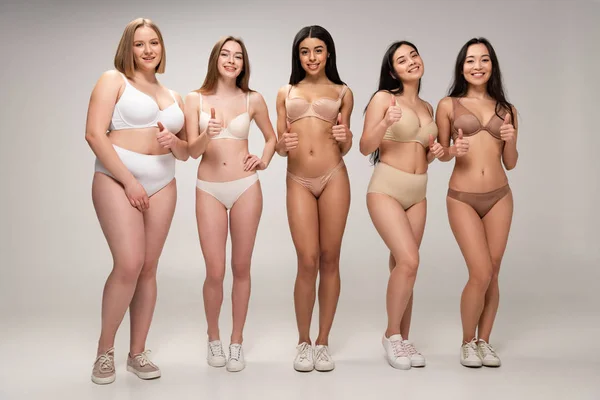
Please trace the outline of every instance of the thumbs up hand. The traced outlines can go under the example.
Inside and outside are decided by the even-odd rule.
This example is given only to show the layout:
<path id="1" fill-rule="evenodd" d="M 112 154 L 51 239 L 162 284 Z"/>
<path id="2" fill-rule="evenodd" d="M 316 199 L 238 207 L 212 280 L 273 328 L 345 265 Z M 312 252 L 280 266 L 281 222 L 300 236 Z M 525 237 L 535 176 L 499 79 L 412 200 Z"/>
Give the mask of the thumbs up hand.
<path id="1" fill-rule="evenodd" d="M 388 127 L 392 125 L 396 122 L 400 120 L 402 116 L 402 111 L 400 107 L 396 105 L 395 96 L 392 96 L 391 99 L 390 104 L 385 114 L 384 118 L 385 122 Z"/>
<path id="2" fill-rule="evenodd" d="M 434 144 L 434 140 L 433 135 L 429 134 L 429 150 L 435 157 L 436 158 L 441 158 L 444 154 L 444 149 L 442 145 L 440 143 L 436 142 Z"/>
<path id="3" fill-rule="evenodd" d="M 161 147 L 168 149 L 172 148 L 176 139 L 176 136 L 165 128 L 161 122 L 157 122 L 157 127 L 158 125 L 159 130 L 156 135 L 158 141 Z"/>
<path id="4" fill-rule="evenodd" d="M 511 122 L 511 114 L 507 113 L 504 119 L 504 121 L 500 128 L 500 133 L 501 139 L 507 142 L 513 141 L 515 138 L 515 129 Z"/>
<path id="5" fill-rule="evenodd" d="M 469 143 L 468 138 L 464 138 L 462 129 L 458 129 L 458 136 L 456 140 L 454 141 L 454 145 L 456 152 L 456 157 L 461 157 L 468 153 L 469 147 Z"/>
<path id="6" fill-rule="evenodd" d="M 284 142 L 286 151 L 289 151 L 297 148 L 298 146 L 298 134 L 296 133 L 292 133 L 291 130 L 291 126 L 289 122 L 286 122 L 286 131 L 283 133 L 282 138 Z"/>
<path id="7" fill-rule="evenodd" d="M 334 139 L 338 142 L 344 143 L 347 142 L 349 134 L 346 126 L 342 124 L 341 113 L 338 113 L 337 122 L 332 128 L 332 132 Z"/>
<path id="8" fill-rule="evenodd" d="M 214 108 L 211 108 L 211 117 L 208 123 L 207 132 L 208 136 L 211 137 L 217 136 L 221 131 L 222 129 L 222 121 L 216 119 L 216 113 Z"/>

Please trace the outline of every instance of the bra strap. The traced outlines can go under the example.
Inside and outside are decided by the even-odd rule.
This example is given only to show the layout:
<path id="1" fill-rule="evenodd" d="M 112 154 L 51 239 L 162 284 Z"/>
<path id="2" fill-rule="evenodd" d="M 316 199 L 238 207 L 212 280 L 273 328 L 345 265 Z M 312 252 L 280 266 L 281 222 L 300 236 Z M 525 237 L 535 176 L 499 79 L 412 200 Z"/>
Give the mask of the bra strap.
<path id="1" fill-rule="evenodd" d="M 247 113 L 249 111 L 250 95 L 250 91 L 248 91 L 247 96 L 246 109 Z"/>
<path id="2" fill-rule="evenodd" d="M 126 75 L 119 71 L 119 72 L 123 78 L 126 84 L 126 85 L 130 85 L 130 84 L 126 76 Z"/>
<path id="3" fill-rule="evenodd" d="M 343 87 L 340 93 L 339 98 L 340 99 L 342 99 L 348 88 L 348 86 L 347 85 L 343 85 Z"/>

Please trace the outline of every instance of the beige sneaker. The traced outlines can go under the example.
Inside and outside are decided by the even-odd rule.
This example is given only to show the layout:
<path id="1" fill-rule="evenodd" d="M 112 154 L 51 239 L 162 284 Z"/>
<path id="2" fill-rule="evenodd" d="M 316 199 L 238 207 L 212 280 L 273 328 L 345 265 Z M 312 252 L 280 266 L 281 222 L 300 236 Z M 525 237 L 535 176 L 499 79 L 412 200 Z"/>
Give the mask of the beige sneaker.
<path id="1" fill-rule="evenodd" d="M 99 355 L 96 359 L 93 366 L 93 371 L 91 377 L 92 382 L 100 385 L 107 384 L 114 382 L 116 377 L 114 363 L 114 348 L 111 348 L 104 353 Z"/>
<path id="2" fill-rule="evenodd" d="M 159 368 L 153 363 L 149 360 L 148 355 L 150 353 L 150 349 L 143 352 L 135 355 L 134 356 L 128 355 L 127 364 L 127 371 L 131 372 L 135 374 L 141 379 L 145 380 L 158 378 L 161 376 L 161 372 Z"/>

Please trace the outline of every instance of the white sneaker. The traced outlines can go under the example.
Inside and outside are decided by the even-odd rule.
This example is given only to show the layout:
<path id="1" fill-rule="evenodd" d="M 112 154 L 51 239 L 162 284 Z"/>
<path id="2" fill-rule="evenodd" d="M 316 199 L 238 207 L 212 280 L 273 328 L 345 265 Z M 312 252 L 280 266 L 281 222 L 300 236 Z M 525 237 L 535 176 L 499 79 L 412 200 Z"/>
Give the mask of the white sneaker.
<path id="1" fill-rule="evenodd" d="M 210 366 L 215 367 L 222 367 L 226 365 L 226 357 L 222 347 L 221 340 L 216 340 L 208 342 L 207 351 L 207 361 Z"/>
<path id="2" fill-rule="evenodd" d="M 426 363 L 425 357 L 419 352 L 411 342 L 407 340 L 403 340 L 403 345 L 410 359 L 411 363 L 411 367 L 425 367 Z"/>
<path id="3" fill-rule="evenodd" d="M 243 351 L 241 344 L 230 344 L 229 349 L 230 354 L 229 359 L 226 366 L 227 371 L 232 372 L 239 372 L 245 368 L 245 363 Z"/>
<path id="4" fill-rule="evenodd" d="M 461 347 L 460 363 L 464 366 L 469 367 L 482 367 L 482 360 L 479 354 L 475 338 L 468 343 L 464 343 Z"/>
<path id="5" fill-rule="evenodd" d="M 314 357 L 312 345 L 308 343 L 304 342 L 296 346 L 297 354 L 294 360 L 294 370 L 302 372 L 308 372 L 314 370 Z"/>
<path id="6" fill-rule="evenodd" d="M 333 370 L 335 368 L 335 364 L 329 352 L 327 345 L 316 345 L 314 351 L 314 357 L 315 361 L 314 364 L 314 368 L 318 371 L 324 372 Z"/>
<path id="7" fill-rule="evenodd" d="M 403 340 L 401 334 L 391 335 L 389 339 L 383 336 L 382 343 L 386 353 L 386 357 L 389 364 L 393 367 L 398 369 L 402 369 L 406 370 L 411 368 L 411 360 L 403 344 Z"/>
<path id="8" fill-rule="evenodd" d="M 477 343 L 480 359 L 481 357 L 483 366 L 490 367 L 500 367 L 501 363 L 500 359 L 496 353 L 493 347 L 484 340 L 480 338 Z"/>

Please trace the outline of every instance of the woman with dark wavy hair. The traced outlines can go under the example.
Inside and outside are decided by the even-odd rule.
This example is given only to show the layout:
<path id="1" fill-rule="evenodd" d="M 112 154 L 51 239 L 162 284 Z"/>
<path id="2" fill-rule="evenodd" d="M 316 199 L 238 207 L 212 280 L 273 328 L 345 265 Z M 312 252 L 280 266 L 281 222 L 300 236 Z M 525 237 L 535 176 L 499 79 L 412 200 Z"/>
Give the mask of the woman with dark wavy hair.
<path id="1" fill-rule="evenodd" d="M 500 367 L 500 359 L 489 341 L 499 302 L 498 274 L 507 243 L 513 214 L 513 198 L 505 170 L 511 170 L 517 165 L 517 110 L 506 100 L 498 59 L 492 45 L 484 38 L 473 38 L 462 47 L 456 60 L 454 81 L 448 97 L 442 99 L 438 105 L 436 119 L 439 130 L 438 139 L 444 148 L 443 162 L 456 158 L 447 196 L 447 208 L 450 225 L 467 265 L 469 278 L 461 297 L 461 312 L 463 335 L 460 358 L 461 364 L 468 367 Z M 451 136 L 454 144 L 450 145 Z"/>
<path id="2" fill-rule="evenodd" d="M 408 340 L 412 312 L 413 292 L 419 261 L 419 249 L 424 231 L 427 207 L 426 197 L 428 164 L 444 153 L 441 145 L 434 142 L 438 134 L 431 105 L 419 97 L 422 77 L 424 73 L 424 63 L 415 45 L 406 41 L 398 41 L 389 46 L 382 60 L 378 90 L 372 97 L 366 109 L 363 132 L 360 142 L 360 150 L 363 155 L 370 154 L 375 167 L 367 192 L 367 205 L 373 224 L 390 250 L 389 266 L 390 270 L 387 293 L 388 325 L 382 341 L 389 364 L 394 368 L 405 369 L 425 366 L 425 359 Z"/>
<path id="3" fill-rule="evenodd" d="M 334 362 L 329 352 L 328 340 L 336 309 L 340 291 L 339 261 L 343 236 L 350 204 L 350 189 L 349 180 L 343 157 L 350 150 L 352 143 L 352 134 L 350 130 L 350 119 L 353 106 L 353 94 L 340 78 L 337 70 L 335 45 L 329 32 L 320 26 L 308 26 L 301 29 L 294 38 L 292 50 L 292 68 L 289 84 L 279 90 L 277 98 L 277 127 L 279 138 L 276 148 L 277 153 L 287 158 L 287 210 L 290 229 L 298 260 L 298 269 L 294 291 L 294 299 L 299 338 L 294 368 L 299 371 L 329 371 L 334 369 Z M 316 293 L 316 280 L 319 273 L 319 332 L 314 349 L 310 337 L 310 328 Z"/>

